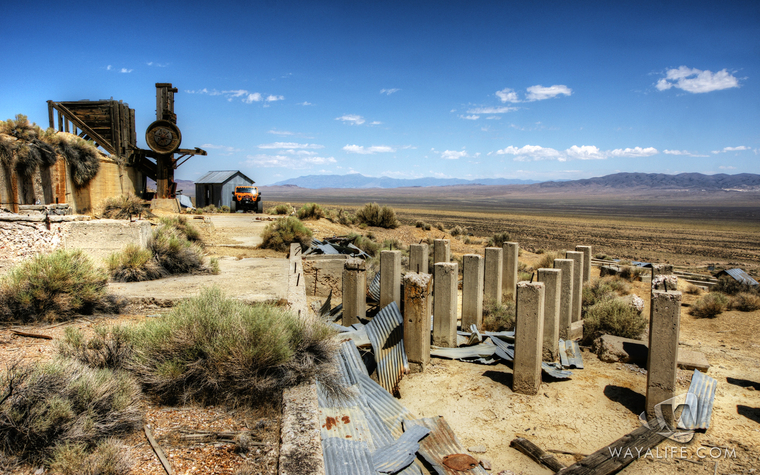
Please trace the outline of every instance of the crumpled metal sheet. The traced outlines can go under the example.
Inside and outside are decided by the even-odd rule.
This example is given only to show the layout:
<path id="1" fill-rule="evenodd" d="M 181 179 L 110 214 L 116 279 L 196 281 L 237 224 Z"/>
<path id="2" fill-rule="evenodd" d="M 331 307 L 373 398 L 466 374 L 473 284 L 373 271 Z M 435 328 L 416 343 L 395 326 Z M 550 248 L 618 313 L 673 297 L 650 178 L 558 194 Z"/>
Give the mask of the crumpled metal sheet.
<path id="1" fill-rule="evenodd" d="M 688 392 L 694 394 L 698 400 L 698 404 L 696 414 L 693 414 L 689 406 L 684 407 L 678 427 L 682 429 L 709 429 L 717 385 L 717 380 L 695 369 Z"/>
<path id="2" fill-rule="evenodd" d="M 330 291 L 325 301 L 321 307 L 319 311 L 319 316 L 324 319 L 328 319 L 330 315 L 331 308 L 332 289 L 330 289 Z"/>
<path id="3" fill-rule="evenodd" d="M 403 434 L 402 420 L 407 419 L 412 417 L 411 413 L 402 405 L 395 398 L 376 382 L 366 375 L 360 374 L 357 377 L 359 389 L 370 407 L 375 410 L 385 425 L 390 431 L 395 440 Z"/>
<path id="4" fill-rule="evenodd" d="M 427 427 L 419 426 L 412 426 L 395 441 L 391 444 L 374 451 L 371 455 L 375 470 L 382 473 L 392 474 L 396 473 L 412 464 L 416 458 L 416 454 L 420 447 L 419 441 L 426 436 L 431 431 Z"/>
<path id="5" fill-rule="evenodd" d="M 367 293 L 370 299 L 374 302 L 380 303 L 380 272 L 377 272 L 368 287 Z"/>
<path id="6" fill-rule="evenodd" d="M 365 328 L 372 346 L 377 366 L 378 379 L 381 386 L 394 395 L 398 395 L 398 385 L 403 375 L 409 371 L 407 356 L 403 344 L 403 318 L 398 307 L 395 302 L 391 303 L 382 309 Z"/>
<path id="7" fill-rule="evenodd" d="M 450 359 L 477 358 L 487 358 L 493 355 L 498 347 L 494 345 L 482 344 L 460 347 L 456 348 L 442 347 L 431 345 L 430 354 L 433 356 Z"/>
<path id="8" fill-rule="evenodd" d="M 451 454 L 468 453 L 460 443 L 454 433 L 446 422 L 442 417 L 435 417 L 433 418 L 425 418 L 413 420 L 404 420 L 404 427 L 408 430 L 415 426 L 422 426 L 431 430 L 427 437 L 420 441 L 420 448 L 418 452 L 432 467 L 435 473 L 439 475 L 461 475 L 464 473 L 475 475 L 487 475 L 487 473 L 480 465 L 465 472 L 456 471 L 445 466 L 443 462 L 444 457 Z"/>
<path id="9" fill-rule="evenodd" d="M 328 438 L 322 440 L 322 446 L 324 457 L 326 475 L 377 475 L 372 463 L 369 449 L 366 443 L 362 442 L 339 438 Z"/>
<path id="10" fill-rule="evenodd" d="M 577 369 L 583 369 L 584 367 L 580 348 L 577 342 L 572 340 L 566 340 L 560 339 L 558 347 L 560 356 L 560 362 L 564 368 L 568 368 L 573 367 Z"/>
<path id="11" fill-rule="evenodd" d="M 496 344 L 497 348 L 495 351 L 495 354 L 506 361 L 510 362 L 514 361 L 515 348 L 513 343 L 508 343 L 495 336 L 491 336 L 490 338 L 492 342 Z"/>
<path id="12" fill-rule="evenodd" d="M 487 337 L 491 337 L 495 336 L 506 342 L 514 342 L 515 338 L 515 331 L 492 332 L 487 331 L 482 333 Z"/>
<path id="13" fill-rule="evenodd" d="M 561 364 L 555 363 L 542 362 L 542 370 L 547 374 L 556 379 L 568 379 L 572 376 L 572 372 L 567 370 L 563 370 Z"/>

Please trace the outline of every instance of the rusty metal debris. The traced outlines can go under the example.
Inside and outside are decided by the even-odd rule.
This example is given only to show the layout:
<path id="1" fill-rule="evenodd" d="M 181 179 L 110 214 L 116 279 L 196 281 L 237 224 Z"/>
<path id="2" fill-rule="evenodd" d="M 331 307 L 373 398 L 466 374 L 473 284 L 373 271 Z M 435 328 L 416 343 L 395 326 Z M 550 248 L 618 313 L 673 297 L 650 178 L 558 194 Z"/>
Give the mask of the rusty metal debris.
<path id="1" fill-rule="evenodd" d="M 355 238 L 341 237 L 335 237 L 331 238 L 326 238 L 322 241 L 312 238 L 311 247 L 303 253 L 304 256 L 309 255 L 337 255 L 341 254 L 364 259 L 370 258 L 371 256 L 352 243 Z"/>
<path id="2" fill-rule="evenodd" d="M 443 457 L 443 464 L 447 467 L 459 471 L 467 471 L 478 466 L 478 461 L 473 457 L 467 454 L 451 454 Z"/>
<path id="3" fill-rule="evenodd" d="M 442 416 L 441 417 L 425 418 L 404 421 L 404 427 L 408 429 L 414 426 L 421 426 L 426 427 L 432 431 L 420 443 L 420 448 L 419 453 L 432 468 L 435 474 L 442 475 L 461 475 L 461 471 L 458 471 L 447 466 L 444 462 L 445 457 L 455 454 L 462 454 L 466 451 Z M 475 466 L 468 469 L 468 473 L 475 475 L 486 475 L 487 472 L 475 462 Z"/>
<path id="4" fill-rule="evenodd" d="M 416 458 L 416 454 L 420 447 L 418 442 L 430 433 L 430 429 L 420 426 L 413 426 L 399 437 L 396 441 L 389 445 L 381 448 L 372 453 L 372 459 L 374 467 L 377 472 L 392 474 L 396 473 L 412 464 Z"/>
<path id="5" fill-rule="evenodd" d="M 560 339 L 558 347 L 560 356 L 560 362 L 563 368 L 568 368 L 572 367 L 583 370 L 584 366 L 580 349 L 577 341 Z"/>

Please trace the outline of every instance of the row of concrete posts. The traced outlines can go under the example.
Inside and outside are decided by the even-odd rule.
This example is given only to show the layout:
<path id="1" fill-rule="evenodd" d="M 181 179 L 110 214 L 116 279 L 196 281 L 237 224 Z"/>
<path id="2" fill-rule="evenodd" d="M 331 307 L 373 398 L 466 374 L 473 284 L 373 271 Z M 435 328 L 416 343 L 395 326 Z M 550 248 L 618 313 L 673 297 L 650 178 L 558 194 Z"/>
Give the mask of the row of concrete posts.
<path id="1" fill-rule="evenodd" d="M 491 247 L 485 248 L 485 257 L 475 254 L 463 255 L 461 329 L 468 330 L 472 324 L 482 327 L 484 297 L 500 303 L 503 295 L 513 299 L 516 305 L 515 349 L 513 391 L 526 394 L 538 394 L 541 382 L 541 361 L 556 361 L 558 357 L 558 339 L 575 339 L 582 330 L 581 313 L 582 285 L 590 279 L 592 246 L 576 246 L 576 251 L 568 251 L 564 259 L 554 259 L 554 268 L 539 268 L 536 282 L 518 282 L 518 243 L 508 242 L 501 248 Z M 433 275 L 427 274 L 429 249 L 427 244 L 410 245 L 409 272 L 403 276 L 403 296 L 401 295 L 402 269 L 400 251 L 382 251 L 380 259 L 380 302 L 381 308 L 393 302 L 404 309 L 404 343 L 411 371 L 423 371 L 430 360 L 430 318 L 433 314 L 432 343 L 437 346 L 456 347 L 458 295 L 458 264 L 450 261 L 450 240 L 437 239 L 434 243 Z M 654 405 L 672 397 L 675 386 L 680 300 L 680 292 L 653 290 L 650 318 L 650 348 L 647 396 L 647 412 L 652 413 Z M 366 316 L 366 278 L 364 260 L 348 259 L 345 264 L 343 279 L 343 326 L 350 326 Z M 431 312 L 433 294 L 435 298 L 434 313 Z"/>

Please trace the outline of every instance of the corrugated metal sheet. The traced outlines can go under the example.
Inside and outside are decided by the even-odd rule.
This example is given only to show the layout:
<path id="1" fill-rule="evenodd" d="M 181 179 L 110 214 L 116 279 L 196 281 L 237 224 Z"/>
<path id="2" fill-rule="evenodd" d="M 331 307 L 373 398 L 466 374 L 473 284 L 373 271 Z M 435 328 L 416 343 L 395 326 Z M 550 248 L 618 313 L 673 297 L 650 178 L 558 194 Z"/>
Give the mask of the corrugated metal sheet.
<path id="1" fill-rule="evenodd" d="M 569 379 L 573 374 L 571 371 L 563 370 L 561 364 L 555 363 L 542 362 L 542 370 L 547 374 L 554 378 L 559 379 Z"/>
<path id="2" fill-rule="evenodd" d="M 370 453 L 366 443 L 337 438 L 322 439 L 322 445 L 324 456 L 326 475 L 378 475 L 371 462 Z"/>
<path id="3" fill-rule="evenodd" d="M 515 336 L 515 331 L 489 332 L 487 331 L 483 333 L 489 337 L 495 336 L 499 338 L 504 341 L 510 342 L 514 342 Z"/>
<path id="4" fill-rule="evenodd" d="M 398 438 L 403 434 L 402 420 L 412 418 L 411 413 L 402 405 L 396 399 L 377 383 L 366 375 L 360 374 L 357 377 L 359 387 L 362 394 L 366 399 L 367 403 L 378 415 L 389 430 L 394 438 Z"/>
<path id="5" fill-rule="evenodd" d="M 427 427 L 419 426 L 412 426 L 403 433 L 401 437 L 391 444 L 374 451 L 371 455 L 375 470 L 382 473 L 393 474 L 398 472 L 413 463 L 416 457 L 416 454 L 420 447 L 419 444 L 420 439 L 424 438 L 431 431 Z"/>
<path id="6" fill-rule="evenodd" d="M 688 406 L 684 408 L 680 422 L 679 428 L 684 429 L 709 429 L 717 385 L 717 380 L 695 369 L 688 392 L 694 394 L 698 399 L 698 404 L 697 413 L 693 415 Z"/>
<path id="7" fill-rule="evenodd" d="M 366 327 L 367 333 L 372 346 L 377 366 L 378 379 L 381 386 L 394 395 L 398 395 L 398 385 L 403 375 L 409 371 L 407 356 L 403 344 L 403 318 L 395 302 L 391 302 L 378 313 Z"/>
<path id="8" fill-rule="evenodd" d="M 632 265 L 644 268 L 652 268 L 653 266 L 651 263 L 638 261 L 631 261 L 631 263 Z"/>
<path id="9" fill-rule="evenodd" d="M 507 361 L 514 361 L 514 355 L 515 353 L 514 344 L 506 342 L 495 336 L 490 336 L 491 340 L 495 343 L 498 348 L 496 349 L 495 354 L 501 358 Z"/>
<path id="10" fill-rule="evenodd" d="M 715 278 L 724 275 L 728 275 L 735 279 L 736 281 L 754 286 L 759 286 L 758 282 L 750 276 L 743 270 L 739 268 L 735 268 L 731 269 L 728 269 L 715 274 Z"/>
<path id="11" fill-rule="evenodd" d="M 576 341 L 560 339 L 558 347 L 560 356 L 560 362 L 564 368 L 568 368 L 573 367 L 579 369 L 583 369 L 584 367 L 581 352 L 578 344 Z"/>
<path id="12" fill-rule="evenodd" d="M 440 347 L 431 345 L 430 355 L 433 356 L 450 359 L 485 358 L 492 356 L 498 347 L 494 345 L 484 344 L 477 344 L 479 345 L 459 347 L 458 348 Z"/>
<path id="13" fill-rule="evenodd" d="M 367 292 L 372 301 L 380 303 L 380 272 L 375 274 L 375 275 L 368 288 Z"/>
<path id="14" fill-rule="evenodd" d="M 211 171 L 194 182 L 197 184 L 215 184 L 224 183 L 235 175 L 238 174 L 243 175 L 242 176 L 253 184 L 255 182 L 237 170 L 229 170 L 225 171 Z"/>
<path id="15" fill-rule="evenodd" d="M 410 428 L 415 425 L 426 427 L 432 431 L 420 443 L 419 453 L 432 467 L 436 474 L 441 475 L 461 475 L 465 473 L 476 475 L 487 475 L 487 473 L 480 465 L 465 472 L 461 472 L 450 469 L 443 464 L 443 458 L 448 455 L 468 452 L 462 446 L 449 426 L 441 416 L 434 418 L 425 418 L 413 420 L 404 420 L 404 426 Z"/>

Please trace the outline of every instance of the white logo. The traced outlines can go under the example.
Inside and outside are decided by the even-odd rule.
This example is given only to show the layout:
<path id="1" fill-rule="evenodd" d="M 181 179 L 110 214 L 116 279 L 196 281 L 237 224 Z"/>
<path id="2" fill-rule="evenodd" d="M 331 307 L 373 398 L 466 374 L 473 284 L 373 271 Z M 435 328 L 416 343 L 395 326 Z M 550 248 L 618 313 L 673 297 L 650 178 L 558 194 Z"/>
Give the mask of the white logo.
<path id="1" fill-rule="evenodd" d="M 646 427 L 653 430 L 661 430 L 658 434 L 680 443 L 688 443 L 694 436 L 694 430 L 678 430 L 678 427 L 684 427 L 682 420 L 690 421 L 696 418 L 698 411 L 698 397 L 692 393 L 688 392 L 664 401 L 655 405 L 654 408 L 656 420 L 659 427 L 651 427 L 647 421 L 646 412 L 642 412 L 639 417 L 641 423 Z M 672 416 L 667 419 L 675 421 L 675 426 L 671 428 L 663 414 L 663 405 L 667 408 Z M 680 417 L 676 418 L 676 413 L 679 408 L 683 408 L 681 412 Z"/>

